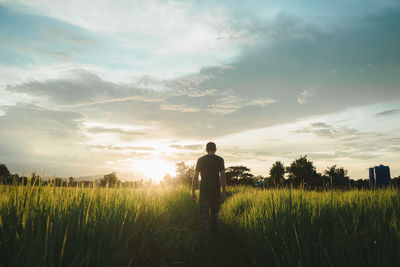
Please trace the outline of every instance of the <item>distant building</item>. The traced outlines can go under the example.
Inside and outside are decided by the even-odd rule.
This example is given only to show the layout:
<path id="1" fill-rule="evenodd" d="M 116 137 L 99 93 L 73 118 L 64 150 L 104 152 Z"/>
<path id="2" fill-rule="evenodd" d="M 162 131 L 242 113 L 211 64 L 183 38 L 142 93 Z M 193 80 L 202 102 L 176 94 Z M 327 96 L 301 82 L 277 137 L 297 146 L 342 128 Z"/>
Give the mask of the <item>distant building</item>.
<path id="1" fill-rule="evenodd" d="M 369 168 L 369 180 L 370 186 L 375 186 L 375 168 L 373 167 L 371 168 Z"/>
<path id="2" fill-rule="evenodd" d="M 369 169 L 369 176 L 370 186 L 382 187 L 389 186 L 391 177 L 390 176 L 390 170 L 389 166 L 385 166 L 381 164 L 381 165 L 370 168 Z"/>

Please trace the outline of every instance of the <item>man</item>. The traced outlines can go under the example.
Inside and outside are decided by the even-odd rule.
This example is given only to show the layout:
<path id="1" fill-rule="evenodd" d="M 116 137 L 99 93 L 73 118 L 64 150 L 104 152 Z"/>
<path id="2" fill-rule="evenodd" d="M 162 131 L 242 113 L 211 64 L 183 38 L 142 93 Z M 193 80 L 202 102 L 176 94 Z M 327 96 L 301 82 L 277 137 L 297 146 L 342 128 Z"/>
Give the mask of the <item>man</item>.
<path id="1" fill-rule="evenodd" d="M 223 159 L 215 154 L 217 149 L 215 143 L 209 142 L 206 146 L 206 150 L 207 154 L 199 158 L 196 165 L 195 172 L 192 182 L 192 197 L 193 201 L 196 201 L 195 186 L 195 181 L 198 181 L 199 173 L 201 174 L 200 193 L 199 199 L 200 213 L 200 225 L 203 232 L 210 230 L 213 232 L 217 231 L 217 222 L 219 206 L 226 196 L 226 181 L 224 161 Z M 222 186 L 222 196 L 221 193 L 221 184 Z"/>

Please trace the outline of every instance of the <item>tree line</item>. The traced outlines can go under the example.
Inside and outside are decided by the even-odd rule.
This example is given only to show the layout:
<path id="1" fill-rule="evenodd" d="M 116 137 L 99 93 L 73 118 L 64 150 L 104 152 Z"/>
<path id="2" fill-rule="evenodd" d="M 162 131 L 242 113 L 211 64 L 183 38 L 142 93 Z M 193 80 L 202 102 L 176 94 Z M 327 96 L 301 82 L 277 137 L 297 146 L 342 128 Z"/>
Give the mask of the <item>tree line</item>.
<path id="1" fill-rule="evenodd" d="M 329 187 L 333 185 L 340 185 L 355 188 L 370 188 L 369 179 L 352 180 L 348 175 L 348 170 L 342 167 L 335 165 L 328 167 L 321 173 L 317 172 L 313 162 L 308 159 L 306 154 L 293 161 L 289 166 L 285 166 L 281 161 L 276 161 L 271 167 L 267 176 L 258 175 L 258 176 L 253 175 L 248 167 L 242 165 L 238 166 L 231 166 L 225 169 L 227 185 L 233 186 L 237 185 L 256 186 L 265 188 L 286 187 L 290 186 L 293 187 L 318 188 Z M 187 166 L 184 162 L 176 163 L 176 177 L 171 177 L 170 175 L 166 175 L 161 183 L 171 185 L 181 184 L 190 186 L 194 175 L 194 166 Z M 391 180 L 392 185 L 400 189 L 400 176 Z"/>
<path id="2" fill-rule="evenodd" d="M 258 176 L 253 175 L 248 167 L 241 165 L 228 167 L 225 172 L 228 186 L 242 185 L 249 186 L 255 186 L 264 188 L 289 187 L 321 188 L 328 187 L 332 184 L 344 184 L 353 188 L 370 188 L 368 179 L 351 180 L 348 176 L 348 170 L 335 165 L 328 167 L 321 173 L 317 172 L 313 162 L 307 159 L 306 154 L 293 161 L 289 166 L 285 166 L 281 161 L 276 161 L 271 167 L 267 176 L 258 175 Z M 151 180 L 146 182 L 142 180 L 130 181 L 121 181 L 117 176 L 115 172 L 105 175 L 100 179 L 93 181 L 78 181 L 71 177 L 67 179 L 57 178 L 44 179 L 35 173 L 32 173 L 30 177 L 20 176 L 17 174 L 11 174 L 5 164 L 0 164 L 0 184 L 45 185 L 80 187 L 91 187 L 95 186 L 108 187 L 141 187 L 152 184 Z M 166 174 L 160 184 L 165 185 L 179 186 L 177 185 L 191 186 L 193 175 L 194 177 L 195 167 L 187 165 L 183 162 L 176 163 L 176 176 Z M 400 176 L 391 179 L 392 185 L 400 189 Z"/>
<path id="3" fill-rule="evenodd" d="M 141 187 L 147 184 L 142 180 L 132 181 L 128 181 L 122 182 L 117 176 L 115 172 L 110 173 L 105 175 L 100 179 L 92 181 L 82 180 L 79 181 L 71 177 L 67 179 L 55 177 L 45 179 L 39 175 L 34 172 L 31 174 L 29 178 L 26 176 L 20 176 L 17 174 L 11 174 L 5 164 L 0 164 L 0 184 L 15 185 L 51 185 L 61 187 L 92 187 L 96 186 L 107 187 Z"/>

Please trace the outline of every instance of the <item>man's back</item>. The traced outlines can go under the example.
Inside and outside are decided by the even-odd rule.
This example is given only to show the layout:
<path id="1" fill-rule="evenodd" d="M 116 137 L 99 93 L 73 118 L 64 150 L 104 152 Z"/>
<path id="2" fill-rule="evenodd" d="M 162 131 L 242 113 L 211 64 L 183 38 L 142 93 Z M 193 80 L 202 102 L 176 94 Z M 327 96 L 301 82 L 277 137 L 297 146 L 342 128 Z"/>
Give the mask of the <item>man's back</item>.
<path id="1" fill-rule="evenodd" d="M 217 222 L 219 207 L 225 198 L 226 190 L 226 178 L 224 170 L 225 168 L 223 158 L 215 155 L 216 149 L 215 143 L 209 142 L 206 146 L 207 155 L 200 157 L 197 162 L 195 172 L 192 181 L 192 200 L 196 202 L 195 183 L 199 177 L 199 172 L 201 176 L 199 205 L 200 211 L 200 226 L 203 232 L 207 231 L 208 229 L 214 232 L 217 230 Z M 220 188 L 222 185 L 222 197 Z"/>
<path id="2" fill-rule="evenodd" d="M 201 176 L 200 191 L 200 195 L 205 198 L 215 200 L 219 199 L 220 195 L 220 171 L 224 170 L 224 159 L 214 154 L 208 154 L 199 158 L 196 165 L 196 171 L 199 171 Z"/>

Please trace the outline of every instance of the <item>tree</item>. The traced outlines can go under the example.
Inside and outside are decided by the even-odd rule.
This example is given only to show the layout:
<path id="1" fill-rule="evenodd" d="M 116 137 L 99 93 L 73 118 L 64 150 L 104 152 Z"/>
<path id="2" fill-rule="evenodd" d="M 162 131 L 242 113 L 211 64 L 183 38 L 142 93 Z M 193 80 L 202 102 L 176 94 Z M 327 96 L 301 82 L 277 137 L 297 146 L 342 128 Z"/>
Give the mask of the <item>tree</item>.
<path id="1" fill-rule="evenodd" d="M 347 184 L 349 183 L 347 175 L 348 174 L 348 170 L 344 169 L 343 167 L 339 168 L 337 168 L 337 165 L 333 165 L 333 166 L 327 168 L 324 172 L 324 174 L 328 176 L 330 181 L 331 185 L 340 184 Z"/>
<path id="2" fill-rule="evenodd" d="M 395 187 L 399 189 L 400 189 L 400 176 L 396 177 L 395 177 L 391 179 L 391 184 Z"/>
<path id="3" fill-rule="evenodd" d="M 73 177 L 72 176 L 68 178 L 68 184 L 69 186 L 73 186 L 75 183 L 75 181 Z"/>
<path id="4" fill-rule="evenodd" d="M 289 177 L 289 182 L 297 186 L 301 184 L 311 184 L 314 182 L 319 181 L 321 177 L 316 171 L 316 169 L 311 161 L 308 160 L 306 155 L 305 155 L 301 157 L 292 162 L 290 166 L 286 168 L 286 172 L 288 173 Z"/>
<path id="5" fill-rule="evenodd" d="M 282 184 L 284 180 L 285 168 L 282 162 L 280 161 L 276 161 L 271 168 L 269 173 L 275 185 L 277 185 Z"/>
<path id="6" fill-rule="evenodd" d="M 191 186 L 193 175 L 194 177 L 194 166 L 188 166 L 183 162 L 178 162 L 180 163 L 176 163 L 176 174 L 177 172 L 176 178 L 178 183 L 181 184 L 189 186 Z"/>
<path id="7" fill-rule="evenodd" d="M 104 187 L 104 186 L 113 187 L 121 183 L 117 177 L 115 172 L 112 172 L 112 173 L 105 175 L 104 176 L 101 180 L 100 178 L 100 185 Z"/>
<path id="8" fill-rule="evenodd" d="M 227 185 L 238 185 L 236 184 L 250 185 L 254 184 L 254 175 L 250 173 L 250 169 L 244 166 L 231 166 L 226 169 L 226 175 Z"/>
<path id="9" fill-rule="evenodd" d="M 5 164 L 0 164 L 0 183 L 9 184 L 11 183 L 10 174 L 9 170 L 8 169 Z"/>
<path id="10" fill-rule="evenodd" d="M 10 176 L 10 173 L 6 165 L 4 164 L 0 164 L 0 177 L 6 177 Z"/>
<path id="11" fill-rule="evenodd" d="M 254 176 L 253 180 L 256 186 L 259 187 L 263 187 L 265 186 L 264 182 L 265 182 L 266 177 L 264 177 L 260 175 L 256 176 Z"/>
<path id="12" fill-rule="evenodd" d="M 324 172 L 324 174 L 328 175 L 330 177 L 346 177 L 348 173 L 348 170 L 344 169 L 343 167 L 339 168 L 337 168 L 337 165 L 333 165 L 333 166 L 327 168 Z"/>

